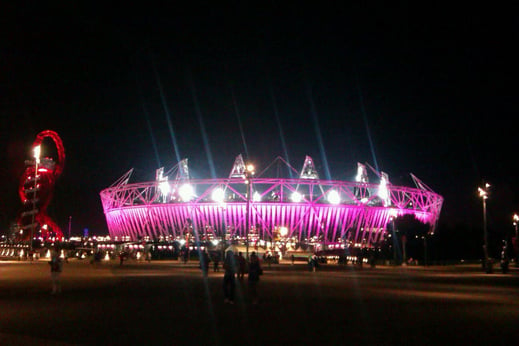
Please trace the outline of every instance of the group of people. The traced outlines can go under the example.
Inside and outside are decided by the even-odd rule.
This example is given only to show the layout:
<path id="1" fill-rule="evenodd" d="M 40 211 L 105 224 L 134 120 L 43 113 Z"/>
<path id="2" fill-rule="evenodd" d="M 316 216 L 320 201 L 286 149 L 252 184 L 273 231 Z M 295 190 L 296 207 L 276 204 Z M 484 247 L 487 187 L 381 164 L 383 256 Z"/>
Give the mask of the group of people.
<path id="1" fill-rule="evenodd" d="M 224 298 L 224 302 L 230 304 L 234 304 L 236 282 L 236 278 L 241 281 L 243 281 L 246 273 L 248 273 L 248 283 L 249 293 L 253 304 L 258 304 L 258 296 L 257 287 L 260 277 L 263 273 L 258 256 L 255 252 L 252 252 L 248 264 L 240 251 L 236 256 L 233 251 L 227 251 L 223 265 L 224 271 L 223 284 Z"/>

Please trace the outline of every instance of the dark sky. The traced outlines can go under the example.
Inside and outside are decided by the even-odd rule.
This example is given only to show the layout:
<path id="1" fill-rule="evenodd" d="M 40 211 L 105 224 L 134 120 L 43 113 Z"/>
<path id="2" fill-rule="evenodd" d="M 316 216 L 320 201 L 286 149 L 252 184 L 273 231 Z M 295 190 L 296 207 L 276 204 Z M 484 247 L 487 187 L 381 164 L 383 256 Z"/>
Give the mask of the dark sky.
<path id="1" fill-rule="evenodd" d="M 357 162 L 367 162 L 388 173 L 393 184 L 413 185 L 407 173 L 412 172 L 445 198 L 441 221 L 448 224 L 481 225 L 481 203 L 476 194 L 477 186 L 485 179 L 493 185 L 488 209 L 491 228 L 511 228 L 511 214 L 519 208 L 517 164 L 517 60 L 518 27 L 517 8 L 480 6 L 460 7 L 434 5 L 430 7 L 358 5 L 325 6 L 318 3 L 306 7 L 297 2 L 239 2 L 217 7 L 210 2 L 194 2 L 181 6 L 152 7 L 123 3 L 118 7 L 85 7 L 74 1 L 43 8 L 7 8 L 0 12 L 0 125 L 1 171 L 0 226 L 3 231 L 14 220 L 21 205 L 16 190 L 35 135 L 46 128 L 56 131 L 62 137 L 67 157 L 64 172 L 57 183 L 55 196 L 48 213 L 66 230 L 69 216 L 73 217 L 73 233 L 80 234 L 84 228 L 103 235 L 107 230 L 98 193 L 130 169 L 135 167 L 135 181 L 153 180 L 156 167 L 172 167 L 177 161 L 168 121 L 168 114 L 181 158 L 189 158 L 191 172 L 196 178 L 211 177 L 210 155 L 218 177 L 228 176 L 235 156 L 245 151 L 238 121 L 240 119 L 249 156 L 260 168 L 284 153 L 277 113 L 291 164 L 299 170 L 305 155 L 313 156 L 322 177 L 326 179 L 326 162 L 332 179 L 353 179 Z M 322 138 L 322 150 L 315 124 Z M 204 144 L 205 131 L 209 156 Z"/>

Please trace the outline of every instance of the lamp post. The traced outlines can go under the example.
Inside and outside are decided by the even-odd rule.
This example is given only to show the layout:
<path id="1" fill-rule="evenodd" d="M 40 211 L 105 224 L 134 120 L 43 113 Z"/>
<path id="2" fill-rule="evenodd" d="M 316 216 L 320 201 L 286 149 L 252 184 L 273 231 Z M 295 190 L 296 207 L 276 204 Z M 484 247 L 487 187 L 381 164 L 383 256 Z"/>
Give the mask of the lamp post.
<path id="1" fill-rule="evenodd" d="M 491 184 L 486 183 L 484 187 L 479 187 L 478 189 L 479 195 L 482 199 L 483 207 L 483 219 L 484 243 L 483 247 L 484 253 L 484 261 L 485 261 L 484 265 L 487 273 L 492 273 L 492 268 L 490 262 L 488 250 L 488 241 L 487 220 L 486 205 L 486 201 L 488 197 L 488 190 Z"/>
<path id="2" fill-rule="evenodd" d="M 513 242 L 514 250 L 516 256 L 515 261 L 515 266 L 518 267 L 519 267 L 519 242 L 518 231 L 519 215 L 516 213 L 514 213 L 513 218 L 513 223 L 515 230 L 515 237 Z"/>
<path id="3" fill-rule="evenodd" d="M 68 238 L 70 242 L 71 234 L 71 226 L 72 216 L 69 216 L 68 232 Z"/>
<path id="4" fill-rule="evenodd" d="M 250 219 L 249 221 L 250 215 L 250 204 L 252 192 L 252 179 L 255 172 L 254 171 L 254 167 L 251 163 L 246 166 L 245 174 L 247 187 L 247 193 L 246 216 L 246 258 L 248 261 L 249 257 L 249 237 Z"/>
<path id="5" fill-rule="evenodd" d="M 398 214 L 396 210 L 391 208 L 390 213 L 390 219 L 392 227 L 391 226 L 392 230 L 393 250 L 393 259 L 394 265 L 397 265 L 397 254 L 398 238 L 397 240 L 396 232 L 395 219 Z"/>
<path id="6" fill-rule="evenodd" d="M 515 230 L 515 234 L 516 240 L 518 237 L 518 229 L 519 215 L 516 213 L 514 213 L 513 218 L 513 223 Z"/>
<path id="7" fill-rule="evenodd" d="M 35 231 L 35 224 L 36 202 L 37 183 L 38 177 L 38 166 L 40 162 L 41 149 L 40 145 L 34 147 L 33 152 L 33 156 L 35 160 L 34 184 L 33 191 L 33 198 L 32 203 L 33 201 L 32 218 L 31 229 L 29 243 L 30 252 L 32 255 L 33 247 L 33 239 Z"/>

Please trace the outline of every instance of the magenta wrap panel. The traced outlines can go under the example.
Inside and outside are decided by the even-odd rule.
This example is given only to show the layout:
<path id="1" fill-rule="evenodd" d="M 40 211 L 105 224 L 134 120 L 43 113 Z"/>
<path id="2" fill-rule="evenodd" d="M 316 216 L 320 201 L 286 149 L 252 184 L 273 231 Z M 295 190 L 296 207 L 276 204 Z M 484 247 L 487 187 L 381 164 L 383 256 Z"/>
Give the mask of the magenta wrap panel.
<path id="1" fill-rule="evenodd" d="M 282 179 L 256 178 L 252 180 L 252 194 L 248 197 L 246 180 L 239 178 L 179 181 L 170 182 L 170 189 L 164 194 L 156 181 L 115 186 L 102 190 L 100 194 L 109 232 L 112 238 L 126 236 L 133 240 L 143 237 L 157 238 L 164 237 L 183 238 L 187 232 L 195 233 L 201 238 L 222 237 L 225 231 L 227 236 L 243 237 L 247 234 L 266 240 L 272 239 L 279 227 L 286 227 L 289 236 L 301 241 L 306 241 L 313 237 L 335 241 L 342 239 L 357 243 L 373 244 L 382 239 L 392 218 L 409 214 L 413 215 L 422 222 L 430 225 L 431 233 L 437 225 L 444 198 L 430 190 L 388 185 L 390 203 L 384 202 L 377 195 L 379 184 L 305 179 Z M 179 194 L 180 186 L 190 184 L 195 194 L 190 198 L 182 198 Z M 216 188 L 223 192 L 223 199 L 217 202 L 211 199 Z M 332 193 L 339 196 L 332 203 L 327 200 Z M 291 196 L 296 192 L 302 197 L 296 201 Z M 245 232 L 248 218 L 249 232 Z"/>

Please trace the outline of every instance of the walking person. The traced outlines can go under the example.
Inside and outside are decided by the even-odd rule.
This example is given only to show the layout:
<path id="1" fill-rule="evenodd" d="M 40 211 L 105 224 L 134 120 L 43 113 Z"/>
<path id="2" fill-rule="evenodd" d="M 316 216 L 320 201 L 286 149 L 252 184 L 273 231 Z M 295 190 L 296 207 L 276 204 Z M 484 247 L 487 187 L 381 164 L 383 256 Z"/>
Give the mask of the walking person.
<path id="1" fill-rule="evenodd" d="M 238 263 L 238 280 L 239 278 L 240 282 L 243 282 L 246 271 L 247 263 L 244 257 L 243 256 L 242 252 L 239 252 L 237 259 Z"/>
<path id="2" fill-rule="evenodd" d="M 208 254 L 206 250 L 203 250 L 200 257 L 200 266 L 202 270 L 204 276 L 206 276 L 208 275 L 209 265 L 210 259 Z"/>
<path id="3" fill-rule="evenodd" d="M 252 252 L 250 258 L 248 274 L 248 283 L 249 291 L 252 303 L 253 304 L 258 304 L 258 297 L 257 286 L 261 275 L 262 275 L 263 271 L 260 264 L 259 259 L 255 252 Z"/>
<path id="4" fill-rule="evenodd" d="M 236 265 L 235 257 L 233 251 L 227 251 L 225 259 L 223 264 L 224 272 L 223 282 L 224 298 L 224 302 L 230 304 L 234 304 L 235 279 L 236 271 L 237 270 Z"/>
<path id="5" fill-rule="evenodd" d="M 58 251 L 54 250 L 53 250 L 51 254 L 51 259 L 49 262 L 51 270 L 51 275 L 52 289 L 51 294 L 57 294 L 61 293 L 61 283 L 60 278 L 63 267 L 63 263 L 59 255 Z"/>
<path id="6" fill-rule="evenodd" d="M 220 255 L 217 253 L 215 253 L 213 257 L 213 270 L 214 272 L 218 272 L 219 271 L 219 267 Z"/>

